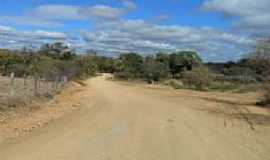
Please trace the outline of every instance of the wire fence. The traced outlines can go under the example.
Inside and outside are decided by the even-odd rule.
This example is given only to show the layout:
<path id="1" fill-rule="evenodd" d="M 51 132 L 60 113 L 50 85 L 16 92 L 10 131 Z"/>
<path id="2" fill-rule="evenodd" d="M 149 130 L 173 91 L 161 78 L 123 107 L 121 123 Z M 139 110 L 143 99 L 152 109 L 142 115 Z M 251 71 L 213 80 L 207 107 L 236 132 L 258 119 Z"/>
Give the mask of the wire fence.
<path id="1" fill-rule="evenodd" d="M 52 97 L 64 88 L 68 82 L 68 78 L 65 76 L 61 76 L 53 78 L 48 79 L 41 77 L 28 77 L 18 78 L 13 74 L 15 73 L 11 73 L 10 76 L 0 77 L 0 109 L 3 109 L 11 107 L 22 106 L 27 105 L 32 103 L 35 99 L 43 97 Z"/>

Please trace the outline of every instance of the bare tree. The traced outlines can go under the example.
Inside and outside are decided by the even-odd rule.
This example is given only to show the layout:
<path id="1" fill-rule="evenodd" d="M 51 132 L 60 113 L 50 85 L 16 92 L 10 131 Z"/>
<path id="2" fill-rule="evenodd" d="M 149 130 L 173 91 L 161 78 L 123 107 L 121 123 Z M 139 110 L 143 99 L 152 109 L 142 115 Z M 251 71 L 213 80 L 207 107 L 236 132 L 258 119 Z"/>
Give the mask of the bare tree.
<path id="1" fill-rule="evenodd" d="M 262 40 L 258 41 L 257 46 L 256 44 L 255 52 L 252 53 L 250 58 L 255 61 L 256 61 L 255 65 L 257 65 L 257 67 L 256 68 L 260 69 L 264 72 L 263 73 L 262 75 L 266 78 L 266 82 L 263 88 L 264 92 L 264 94 L 262 98 L 259 103 L 259 104 L 270 107 L 269 106 L 270 104 L 270 84 L 269 86 L 270 78 L 270 38 L 269 38 Z"/>
<path id="2" fill-rule="evenodd" d="M 250 58 L 252 59 L 261 60 L 267 60 L 267 61 L 269 60 L 270 62 L 270 38 L 266 38 L 268 39 L 263 39 L 258 41 L 255 47 L 255 51 L 250 54 Z"/>

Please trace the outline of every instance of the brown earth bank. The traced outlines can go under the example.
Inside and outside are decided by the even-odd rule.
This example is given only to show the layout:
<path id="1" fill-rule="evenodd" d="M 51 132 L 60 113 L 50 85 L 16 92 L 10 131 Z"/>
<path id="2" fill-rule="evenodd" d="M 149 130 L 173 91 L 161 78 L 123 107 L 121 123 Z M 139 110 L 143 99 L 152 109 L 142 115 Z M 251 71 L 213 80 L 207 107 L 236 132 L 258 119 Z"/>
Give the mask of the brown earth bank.
<path id="1" fill-rule="evenodd" d="M 8 107 L 4 109 L 0 110 L 0 140 L 8 139 L 24 135 L 26 133 L 42 126 L 49 123 L 49 122 L 59 118 L 66 114 L 70 113 L 74 110 L 79 108 L 80 98 L 82 95 L 83 87 L 79 84 L 74 82 L 70 82 L 64 89 L 64 90 L 59 92 L 59 94 L 55 95 L 52 99 L 47 97 L 35 97 L 37 98 L 32 97 L 33 101 L 29 104 L 17 104 L 16 107 Z"/>
<path id="2" fill-rule="evenodd" d="M 18 138 L 2 140 L 0 144 L 0 159 L 7 160 L 102 160 L 125 160 L 129 159 L 148 160 L 177 160 L 182 159 L 193 160 L 268 160 L 270 156 L 270 115 L 267 109 L 256 107 L 255 104 L 258 94 L 254 93 L 243 94 L 208 92 L 198 92 L 187 90 L 173 90 L 165 87 L 145 85 L 135 85 L 130 83 L 116 82 L 107 80 L 105 75 L 85 81 L 85 86 L 78 86 L 68 91 L 63 92 L 50 107 L 36 111 L 45 113 L 43 114 L 34 113 L 26 117 L 30 119 L 42 119 L 56 113 L 64 114 L 63 110 L 68 110 L 65 115 L 44 126 Z M 19 119 L 11 123 L 20 125 L 28 120 Z M 72 106 L 77 106 L 78 110 L 71 112 Z M 43 117 L 34 115 L 45 115 Z"/>

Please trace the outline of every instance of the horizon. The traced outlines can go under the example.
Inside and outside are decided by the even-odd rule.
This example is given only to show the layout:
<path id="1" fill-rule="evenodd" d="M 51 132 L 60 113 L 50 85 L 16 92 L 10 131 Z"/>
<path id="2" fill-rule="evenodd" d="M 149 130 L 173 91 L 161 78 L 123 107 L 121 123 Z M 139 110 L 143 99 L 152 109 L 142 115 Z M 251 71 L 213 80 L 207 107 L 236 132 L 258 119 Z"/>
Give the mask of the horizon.
<path id="1" fill-rule="evenodd" d="M 88 50 L 95 50 L 109 56 L 114 56 L 121 53 L 134 52 L 140 53 L 144 55 L 160 52 L 170 53 L 180 50 L 193 50 L 198 52 L 205 62 L 212 62 L 233 61 L 241 58 L 250 52 L 257 39 L 263 36 L 268 36 L 270 32 L 270 14 L 269 9 L 270 5 L 270 1 L 266 0 L 260 0 L 260 3 L 250 0 L 234 0 L 229 2 L 228 0 L 171 0 L 167 1 L 161 0 L 153 1 L 131 0 L 97 0 L 89 2 L 82 0 L 70 0 L 66 1 L 62 0 L 25 0 L 19 3 L 14 0 L 3 0 L 0 9 L 0 48 L 13 49 L 20 49 L 24 47 L 38 47 L 45 43 L 64 42 L 71 45 L 71 47 L 80 52 Z"/>

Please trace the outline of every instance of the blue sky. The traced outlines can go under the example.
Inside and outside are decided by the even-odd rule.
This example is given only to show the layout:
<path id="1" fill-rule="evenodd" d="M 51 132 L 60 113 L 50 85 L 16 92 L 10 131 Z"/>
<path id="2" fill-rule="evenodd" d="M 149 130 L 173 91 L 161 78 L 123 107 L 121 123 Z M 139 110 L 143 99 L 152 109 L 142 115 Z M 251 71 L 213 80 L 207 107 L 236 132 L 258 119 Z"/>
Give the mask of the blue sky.
<path id="1" fill-rule="evenodd" d="M 169 3 L 164 0 L 148 1 L 141 0 L 137 0 L 135 5 L 139 6 L 136 11 L 130 13 L 123 18 L 140 19 L 144 19 L 150 21 L 155 21 L 155 18 L 162 16 L 166 16 L 167 20 L 162 22 L 165 24 L 172 25 L 185 25 L 197 27 L 204 26 L 210 26 L 224 28 L 228 27 L 231 22 L 222 20 L 218 14 L 206 13 L 205 11 L 204 13 L 199 10 L 202 0 L 182 0 L 181 2 L 176 0 L 171 0 Z M 121 7 L 121 1 L 117 0 L 96 0 L 92 1 L 80 0 L 24 0 L 24 3 L 18 3 L 18 1 L 12 0 L 4 0 L 0 8 L 0 15 L 11 15 L 15 16 L 26 15 L 28 14 L 38 6 L 47 5 L 57 5 L 62 4 L 67 5 L 82 6 L 92 6 L 101 4 L 110 6 Z M 74 22 L 66 22 L 70 26 L 61 28 L 65 30 L 84 29 L 88 29 L 91 24 L 85 22 L 77 21 L 75 25 Z M 28 30 L 36 29 L 32 26 L 25 26 L 20 24 L 16 26 L 19 29 L 30 29 Z M 11 23 L 5 23 L 8 25 Z M 47 29 L 49 27 L 43 27 Z"/>
<path id="2" fill-rule="evenodd" d="M 44 43 L 49 43 L 57 41 L 63 41 L 79 51 L 84 51 L 90 49 L 96 50 L 104 54 L 113 55 L 132 51 L 144 54 L 152 54 L 159 51 L 168 52 L 173 52 L 179 50 L 197 50 L 206 61 L 217 61 L 234 60 L 239 58 L 250 51 L 251 46 L 253 46 L 257 37 L 261 35 L 268 35 L 270 24 L 270 0 L 264 0 L 184 0 L 90 0 L 23 0 L 19 1 L 15 0 L 1 0 L 0 9 L 0 47 L 16 49 L 26 46 L 38 47 Z"/>

